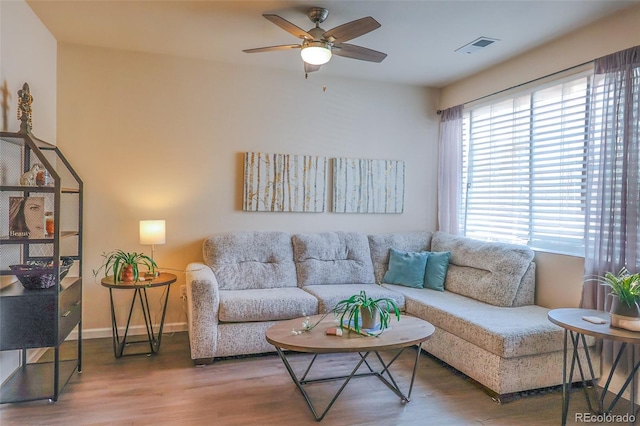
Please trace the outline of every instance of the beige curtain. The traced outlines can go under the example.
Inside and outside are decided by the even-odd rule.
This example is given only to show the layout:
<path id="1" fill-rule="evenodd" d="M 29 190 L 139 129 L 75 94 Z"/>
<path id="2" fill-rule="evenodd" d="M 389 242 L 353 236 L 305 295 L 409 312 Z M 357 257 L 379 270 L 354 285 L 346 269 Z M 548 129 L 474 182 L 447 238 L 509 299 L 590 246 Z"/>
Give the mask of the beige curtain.
<path id="1" fill-rule="evenodd" d="M 607 289 L 592 278 L 602 276 L 606 272 L 617 273 L 624 266 L 632 272 L 640 271 L 640 166 L 640 45 L 596 60 L 589 121 L 590 131 L 587 152 L 587 199 L 585 253 L 585 282 L 582 300 L 582 307 L 608 311 L 610 302 Z M 602 376 L 606 377 L 620 345 L 605 341 L 602 347 Z M 614 387 L 623 383 L 631 367 L 630 357 L 624 357 L 613 379 Z"/>
<path id="2" fill-rule="evenodd" d="M 438 230 L 457 235 L 459 229 L 458 224 L 459 210 L 461 195 L 462 163 L 462 128 L 463 120 L 462 116 L 463 106 L 459 105 L 448 109 L 441 112 L 441 119 L 439 139 L 439 160 L 438 183 Z"/>

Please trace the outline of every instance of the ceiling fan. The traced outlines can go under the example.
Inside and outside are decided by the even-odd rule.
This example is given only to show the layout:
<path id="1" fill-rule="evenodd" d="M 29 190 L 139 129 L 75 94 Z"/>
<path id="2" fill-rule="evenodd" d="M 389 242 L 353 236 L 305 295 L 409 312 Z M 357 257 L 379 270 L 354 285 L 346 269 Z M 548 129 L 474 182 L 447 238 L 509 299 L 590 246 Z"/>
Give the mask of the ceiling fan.
<path id="1" fill-rule="evenodd" d="M 345 42 L 370 32 L 380 27 L 382 25 L 370 16 L 346 23 L 327 31 L 321 28 L 320 24 L 325 21 L 329 12 L 326 8 L 312 7 L 307 11 L 307 16 L 316 25 L 311 30 L 305 31 L 292 23 L 275 14 L 262 14 L 265 18 L 296 37 L 302 39 L 302 44 L 295 44 L 281 45 L 242 50 L 247 53 L 253 53 L 297 49 L 301 49 L 301 55 L 304 62 L 304 68 L 306 73 L 317 71 L 322 65 L 327 63 L 333 55 L 373 62 L 380 62 L 386 58 L 387 54 L 360 46 L 344 43 Z"/>

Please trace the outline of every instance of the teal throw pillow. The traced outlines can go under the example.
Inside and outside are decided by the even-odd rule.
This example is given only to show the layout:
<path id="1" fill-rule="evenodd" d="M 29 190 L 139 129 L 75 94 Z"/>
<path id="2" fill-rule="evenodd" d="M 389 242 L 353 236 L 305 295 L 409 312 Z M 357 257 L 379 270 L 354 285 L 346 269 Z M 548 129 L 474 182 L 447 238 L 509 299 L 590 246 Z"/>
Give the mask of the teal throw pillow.
<path id="1" fill-rule="evenodd" d="M 391 247 L 388 269 L 383 278 L 383 282 L 391 284 L 397 284 L 410 287 L 419 288 L 423 288 L 425 280 L 425 269 L 427 264 L 428 252 L 407 252 L 396 250 Z"/>
<path id="2" fill-rule="evenodd" d="M 424 279 L 424 288 L 432 289 L 440 291 L 444 291 L 444 286 L 449 264 L 449 260 L 452 252 L 429 252 Z"/>

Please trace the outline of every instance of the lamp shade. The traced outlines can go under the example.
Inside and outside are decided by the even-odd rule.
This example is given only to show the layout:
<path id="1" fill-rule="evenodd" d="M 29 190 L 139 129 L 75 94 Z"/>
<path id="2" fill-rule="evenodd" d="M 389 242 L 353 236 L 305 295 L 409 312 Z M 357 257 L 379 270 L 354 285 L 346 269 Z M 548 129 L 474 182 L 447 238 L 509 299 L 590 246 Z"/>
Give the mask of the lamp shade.
<path id="1" fill-rule="evenodd" d="M 310 42 L 303 46 L 301 52 L 301 56 L 304 61 L 305 62 L 312 65 L 322 65 L 327 63 L 332 57 L 332 53 L 329 47 L 325 43 L 319 42 Z"/>
<path id="2" fill-rule="evenodd" d="M 141 220 L 139 226 L 139 239 L 140 244 L 144 245 L 148 245 L 165 244 L 166 240 L 165 220 Z"/>

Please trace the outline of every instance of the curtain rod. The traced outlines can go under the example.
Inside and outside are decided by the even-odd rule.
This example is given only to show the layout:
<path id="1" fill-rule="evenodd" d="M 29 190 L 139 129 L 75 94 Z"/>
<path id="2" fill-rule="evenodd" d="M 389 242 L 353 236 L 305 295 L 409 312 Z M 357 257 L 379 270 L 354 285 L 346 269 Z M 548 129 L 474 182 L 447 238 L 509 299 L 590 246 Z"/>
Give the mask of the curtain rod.
<path id="1" fill-rule="evenodd" d="M 463 105 L 475 102 L 495 95 L 533 83 L 540 80 L 578 68 L 582 67 L 590 63 L 594 63 L 594 60 L 590 60 L 574 66 L 561 70 L 555 72 L 523 83 L 506 88 L 490 94 L 486 95 L 480 97 L 464 103 Z M 441 115 L 443 111 L 439 109 L 436 111 L 437 115 Z"/>

